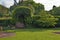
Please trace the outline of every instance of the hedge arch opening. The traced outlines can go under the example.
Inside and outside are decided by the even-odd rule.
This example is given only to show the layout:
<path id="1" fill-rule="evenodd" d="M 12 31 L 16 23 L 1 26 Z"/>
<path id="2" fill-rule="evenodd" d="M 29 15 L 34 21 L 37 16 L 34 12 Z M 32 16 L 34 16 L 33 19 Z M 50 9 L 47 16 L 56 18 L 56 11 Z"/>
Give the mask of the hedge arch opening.
<path id="1" fill-rule="evenodd" d="M 22 6 L 15 8 L 13 11 L 13 16 L 12 14 L 13 20 L 17 28 L 24 28 L 25 26 L 26 21 L 25 23 L 26 16 L 27 17 L 32 17 L 33 13 L 34 13 L 33 9 L 32 9 L 29 7 L 23 6 Z"/>

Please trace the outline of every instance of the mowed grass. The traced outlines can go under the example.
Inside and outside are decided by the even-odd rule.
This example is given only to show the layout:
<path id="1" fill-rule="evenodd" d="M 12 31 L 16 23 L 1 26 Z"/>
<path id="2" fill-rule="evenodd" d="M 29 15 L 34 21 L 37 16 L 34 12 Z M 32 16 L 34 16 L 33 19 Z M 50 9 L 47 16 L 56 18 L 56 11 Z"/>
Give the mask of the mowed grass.
<path id="1" fill-rule="evenodd" d="M 56 34 L 52 32 L 60 32 L 60 29 L 21 29 L 17 30 L 19 29 L 15 30 L 16 35 L 12 37 L 0 38 L 0 40 L 60 40 L 60 34 Z"/>

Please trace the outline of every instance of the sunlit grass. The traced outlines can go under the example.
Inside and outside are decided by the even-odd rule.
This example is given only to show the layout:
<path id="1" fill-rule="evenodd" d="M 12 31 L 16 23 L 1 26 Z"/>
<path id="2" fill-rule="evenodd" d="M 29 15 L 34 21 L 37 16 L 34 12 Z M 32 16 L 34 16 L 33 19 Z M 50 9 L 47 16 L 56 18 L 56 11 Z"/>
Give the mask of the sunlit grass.
<path id="1" fill-rule="evenodd" d="M 58 29 L 20 29 L 15 31 L 16 35 L 17 36 L 3 38 L 0 38 L 0 40 L 60 40 L 60 34 L 56 34 L 52 32 L 60 32 L 60 30 Z"/>

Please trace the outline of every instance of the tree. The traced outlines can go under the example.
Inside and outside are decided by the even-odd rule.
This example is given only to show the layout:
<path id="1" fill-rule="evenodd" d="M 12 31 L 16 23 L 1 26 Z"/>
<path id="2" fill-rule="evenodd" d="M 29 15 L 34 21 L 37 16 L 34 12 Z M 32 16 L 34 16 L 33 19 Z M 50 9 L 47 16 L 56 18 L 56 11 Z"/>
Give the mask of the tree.
<path id="1" fill-rule="evenodd" d="M 39 15 L 34 15 L 33 19 L 33 23 L 35 26 L 42 27 L 46 27 L 44 28 L 54 26 L 58 23 L 55 21 L 59 20 L 52 15 L 47 12 L 42 10 Z"/>
<path id="2" fill-rule="evenodd" d="M 41 3 L 36 3 L 32 0 L 26 0 L 28 1 L 24 1 L 21 3 L 22 2 L 16 3 L 19 5 L 16 6 L 14 5 L 10 7 L 11 12 L 13 10 L 18 6 L 18 7 L 21 6 L 29 6 L 27 7 L 31 6 L 30 7 L 32 6 L 35 10 L 35 14 L 40 14 L 38 13 L 42 10 L 44 10 L 44 5 L 40 4 Z"/>
<path id="3" fill-rule="evenodd" d="M 9 9 L 1 5 L 0 6 L 0 13 L 7 14 L 9 13 Z"/>
<path id="4" fill-rule="evenodd" d="M 57 23 L 56 27 L 60 27 L 60 7 L 53 6 L 53 8 L 50 12 L 50 14 L 54 15 L 55 17 L 59 19 L 57 22 Z"/>
<path id="5" fill-rule="evenodd" d="M 16 0 L 14 0 L 14 5 L 18 5 L 17 4 Z"/>
<path id="6" fill-rule="evenodd" d="M 53 6 L 53 8 L 50 12 L 50 14 L 54 15 L 55 16 L 60 16 L 60 7 L 57 7 Z"/>

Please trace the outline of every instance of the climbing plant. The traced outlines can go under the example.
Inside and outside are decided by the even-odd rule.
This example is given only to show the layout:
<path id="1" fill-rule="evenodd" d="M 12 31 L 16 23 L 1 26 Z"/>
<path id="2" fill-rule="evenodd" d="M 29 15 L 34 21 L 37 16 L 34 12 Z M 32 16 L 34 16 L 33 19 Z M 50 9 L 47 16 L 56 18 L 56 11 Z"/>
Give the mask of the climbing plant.
<path id="1" fill-rule="evenodd" d="M 23 22 L 25 24 L 30 24 L 30 20 L 27 19 L 32 19 L 33 15 L 34 15 L 34 11 L 35 11 L 32 7 L 24 6 L 18 6 L 20 7 L 16 7 L 13 11 L 12 14 L 12 18 L 14 19 L 12 19 L 14 23 L 19 22 Z"/>

